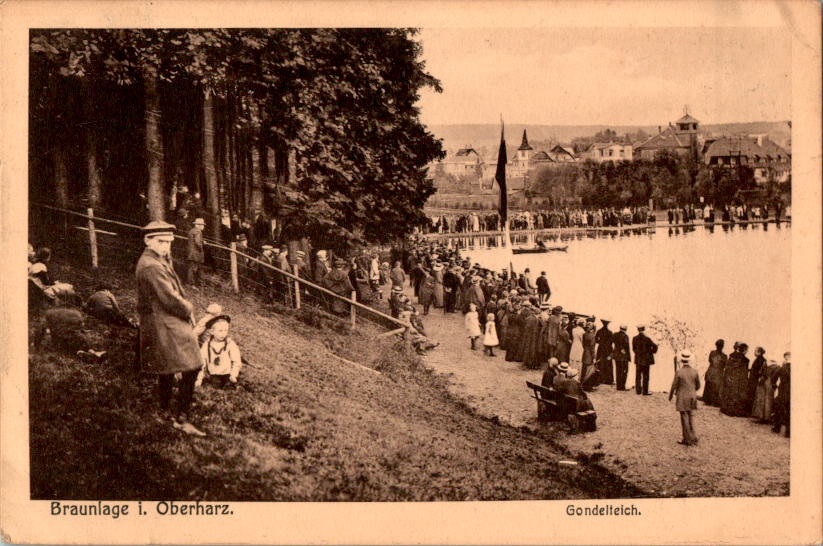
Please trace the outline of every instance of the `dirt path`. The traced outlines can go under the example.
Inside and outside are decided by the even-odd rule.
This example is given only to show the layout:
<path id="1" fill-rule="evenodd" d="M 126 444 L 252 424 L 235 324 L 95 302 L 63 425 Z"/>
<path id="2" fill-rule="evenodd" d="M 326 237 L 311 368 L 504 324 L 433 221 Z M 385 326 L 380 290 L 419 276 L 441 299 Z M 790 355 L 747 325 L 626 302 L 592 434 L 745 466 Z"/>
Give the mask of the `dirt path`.
<path id="1" fill-rule="evenodd" d="M 626 479 L 655 495 L 695 496 L 786 495 L 789 491 L 789 440 L 772 432 L 768 425 L 759 425 L 746 418 L 734 418 L 721 414 L 717 408 L 701 406 L 697 414 L 696 428 L 702 443 L 693 447 L 679 446 L 680 428 L 678 416 L 666 393 L 656 393 L 651 396 L 637 396 L 633 390 L 618 393 L 613 387 L 603 386 L 590 396 L 598 413 L 598 432 L 568 436 L 564 431 L 557 439 L 573 451 L 602 458 L 603 464 Z M 537 427 L 535 403 L 525 381 L 539 382 L 543 370 L 527 370 L 519 363 L 506 361 L 502 350 L 494 357 L 485 356 L 481 348 L 472 352 L 464 327 L 461 313 L 444 314 L 442 309 L 431 309 L 430 314 L 422 317 L 427 333 L 441 345 L 424 359 L 436 371 L 450 377 L 450 390 L 480 413 L 515 426 Z M 632 388 L 634 372 L 632 365 L 627 387 Z M 406 292 L 412 299 L 413 292 L 407 287 Z"/>

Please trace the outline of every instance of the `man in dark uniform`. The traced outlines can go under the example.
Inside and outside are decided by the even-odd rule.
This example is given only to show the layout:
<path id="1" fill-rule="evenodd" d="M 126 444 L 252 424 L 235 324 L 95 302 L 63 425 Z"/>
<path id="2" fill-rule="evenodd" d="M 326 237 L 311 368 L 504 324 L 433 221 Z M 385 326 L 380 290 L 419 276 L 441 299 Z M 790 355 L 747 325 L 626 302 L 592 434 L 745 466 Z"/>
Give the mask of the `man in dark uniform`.
<path id="1" fill-rule="evenodd" d="M 540 276 L 537 278 L 536 283 L 538 294 L 540 304 L 548 303 L 551 295 L 551 292 L 548 280 L 545 271 L 542 271 Z"/>
<path id="2" fill-rule="evenodd" d="M 455 266 L 450 266 L 446 271 L 443 278 L 444 296 L 444 313 L 451 313 L 455 312 L 455 304 L 458 291 L 460 288 L 460 282 L 458 276 L 454 273 Z"/>
<path id="3" fill-rule="evenodd" d="M 610 385 L 614 384 L 614 376 L 612 362 L 612 355 L 613 333 L 608 329 L 609 320 L 601 319 L 602 324 L 602 328 L 598 330 L 595 336 L 595 341 L 597 345 L 596 352 L 596 364 L 599 375 L 599 379 L 600 383 Z"/>
<path id="4" fill-rule="evenodd" d="M 658 347 L 645 333 L 645 325 L 638 325 L 638 334 L 632 339 L 632 349 L 635 354 L 636 377 L 635 384 L 636 394 L 649 395 L 649 386 L 650 366 L 654 364 L 654 353 L 656 353 Z"/>
<path id="5" fill-rule="evenodd" d="M 626 325 L 620 325 L 620 331 L 614 334 L 612 340 L 612 356 L 615 363 L 616 371 L 616 390 L 621 391 L 626 390 L 626 381 L 628 373 L 629 362 L 631 359 L 631 354 Z"/>

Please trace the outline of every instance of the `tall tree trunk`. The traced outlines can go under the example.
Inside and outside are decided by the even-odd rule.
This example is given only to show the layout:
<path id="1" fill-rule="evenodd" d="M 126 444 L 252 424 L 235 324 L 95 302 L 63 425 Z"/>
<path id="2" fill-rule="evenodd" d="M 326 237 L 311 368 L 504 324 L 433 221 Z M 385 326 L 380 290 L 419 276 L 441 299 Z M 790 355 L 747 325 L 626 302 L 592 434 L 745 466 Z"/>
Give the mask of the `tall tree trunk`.
<path id="1" fill-rule="evenodd" d="M 62 142 L 58 142 L 54 150 L 54 165 L 55 191 L 56 203 L 58 207 L 65 208 L 68 206 L 69 185 L 68 174 L 68 170 L 66 162 L 66 154 Z"/>
<path id="2" fill-rule="evenodd" d="M 92 208 L 97 208 L 100 202 L 101 196 L 101 180 L 97 158 L 97 144 L 96 131 L 97 123 L 94 121 L 98 118 L 96 110 L 97 104 L 97 98 L 95 85 L 90 82 L 90 78 L 85 78 L 83 83 L 84 89 L 84 110 L 86 154 L 86 158 L 88 181 L 87 193 L 88 201 L 88 206 Z"/>
<path id="3" fill-rule="evenodd" d="M 213 95 L 210 90 L 206 90 L 203 102 L 203 149 L 202 153 L 204 170 L 207 202 L 207 209 L 209 213 L 208 229 L 211 237 L 219 241 L 221 216 L 220 207 L 219 188 L 217 174 L 217 166 L 215 160 L 215 136 L 213 106 Z"/>
<path id="4" fill-rule="evenodd" d="M 145 101 L 145 142 L 148 164 L 148 179 L 147 198 L 149 210 L 149 216 L 151 220 L 163 220 L 165 215 L 164 196 L 163 155 L 163 145 L 160 127 L 161 116 L 160 101 L 156 71 L 151 68 L 143 67 L 143 77 Z"/>

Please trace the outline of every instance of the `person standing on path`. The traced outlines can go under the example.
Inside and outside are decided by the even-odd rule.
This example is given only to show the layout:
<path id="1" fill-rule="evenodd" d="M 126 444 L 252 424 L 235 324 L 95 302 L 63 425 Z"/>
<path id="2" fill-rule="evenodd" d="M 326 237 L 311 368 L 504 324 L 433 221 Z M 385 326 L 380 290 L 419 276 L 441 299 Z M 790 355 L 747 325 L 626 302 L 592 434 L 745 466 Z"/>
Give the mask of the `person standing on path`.
<path id="1" fill-rule="evenodd" d="M 477 340 L 482 336 L 477 311 L 475 304 L 471 303 L 464 318 L 464 322 L 471 344 L 470 349 L 475 351 Z"/>
<path id="2" fill-rule="evenodd" d="M 723 339 L 718 339 L 715 344 L 716 349 L 710 352 L 709 357 L 709 367 L 705 374 L 705 386 L 703 392 L 703 400 L 704 404 L 712 406 L 719 406 L 721 402 L 721 396 L 720 394 L 726 365 L 728 358 L 723 349 L 725 343 Z"/>
<path id="3" fill-rule="evenodd" d="M 192 402 L 195 382 L 202 363 L 200 352 L 194 333 L 193 306 L 184 296 L 181 283 L 171 263 L 171 246 L 174 239 L 174 226 L 162 221 L 152 221 L 143 228 L 146 248 L 138 261 L 135 273 L 137 285 L 140 320 L 139 339 L 142 370 L 158 376 L 158 387 L 160 403 L 160 414 L 157 418 L 162 422 L 170 422 L 174 427 L 192 435 L 205 436 L 205 433 L 196 428 L 190 421 L 189 411 Z M 174 377 L 178 372 L 182 376 L 178 386 L 177 407 L 172 409 L 171 405 Z"/>
<path id="4" fill-rule="evenodd" d="M 790 437 L 790 404 L 791 400 L 790 389 L 790 352 L 784 353 L 784 363 L 778 372 L 773 384 L 777 384 L 777 395 L 774 402 L 774 425 L 772 429 L 774 433 L 780 433 L 781 427 L 785 425 L 785 436 Z"/>
<path id="5" fill-rule="evenodd" d="M 613 347 L 612 354 L 615 362 L 616 386 L 616 391 L 626 391 L 626 381 L 628 374 L 629 361 L 631 360 L 631 353 L 628 334 L 627 336 L 627 327 L 625 324 L 620 326 L 619 332 L 613 335 Z"/>
<path id="6" fill-rule="evenodd" d="M 697 392 L 701 386 L 699 375 L 695 369 L 690 366 L 692 356 L 690 352 L 684 350 L 680 355 L 680 366 L 675 375 L 669 394 L 669 402 L 676 394 L 676 408 L 680 415 L 682 430 L 682 440 L 677 443 L 685 445 L 693 445 L 699 442 L 694 428 L 693 417 L 693 412 L 697 410 Z"/>
<path id="7" fill-rule="evenodd" d="M 187 282 L 191 285 L 200 284 L 202 280 L 201 271 L 202 265 L 204 261 L 204 254 L 203 231 L 206 222 L 201 218 L 197 218 L 194 222 L 193 226 L 187 233 L 188 238 L 187 245 Z"/>
<path id="8" fill-rule="evenodd" d="M 548 280 L 545 271 L 542 271 L 540 277 L 537 278 L 536 282 L 539 300 L 539 305 L 547 304 L 551 296 L 551 292 Z"/>
<path id="9" fill-rule="evenodd" d="M 596 351 L 597 369 L 599 375 L 598 382 L 608 385 L 614 384 L 614 375 L 612 362 L 613 342 L 613 335 L 608 326 L 610 321 L 606 319 L 601 319 L 602 324 L 602 328 L 597 331 L 595 335 L 595 341 L 597 345 Z"/>
<path id="10" fill-rule="evenodd" d="M 649 395 L 650 367 L 655 363 L 654 355 L 659 347 L 645 334 L 645 326 L 641 324 L 637 327 L 638 333 L 632 340 L 632 349 L 635 355 L 635 363 L 636 371 L 635 388 L 636 394 Z"/>
<path id="11" fill-rule="evenodd" d="M 494 348 L 499 345 L 499 342 L 496 330 L 495 316 L 492 312 L 487 315 L 484 332 L 484 351 L 491 357 L 495 357 Z"/>
<path id="12" fill-rule="evenodd" d="M 571 346 L 569 356 L 569 366 L 577 371 L 579 377 L 582 372 L 584 348 L 583 341 L 583 336 L 585 332 L 583 328 L 584 320 L 580 318 L 571 332 L 572 336 Z"/>
<path id="13" fill-rule="evenodd" d="M 390 277 L 392 283 L 392 287 L 398 287 L 402 290 L 406 280 L 406 274 L 401 266 L 401 262 L 399 260 L 395 262 L 394 267 L 391 272 Z"/>

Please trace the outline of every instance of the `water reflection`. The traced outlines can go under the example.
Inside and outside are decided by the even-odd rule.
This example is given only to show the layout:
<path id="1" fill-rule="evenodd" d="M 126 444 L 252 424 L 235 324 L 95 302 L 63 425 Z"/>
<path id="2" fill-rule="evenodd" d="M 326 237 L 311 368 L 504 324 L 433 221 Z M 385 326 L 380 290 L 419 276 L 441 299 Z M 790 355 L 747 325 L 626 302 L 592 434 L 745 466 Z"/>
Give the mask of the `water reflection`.
<path id="1" fill-rule="evenodd" d="M 552 289 L 552 301 L 566 309 L 610 319 L 613 331 L 624 321 L 631 336 L 636 335 L 636 324 L 653 322 L 654 317 L 667 317 L 685 322 L 697 335 L 693 348 L 699 369 L 705 370 L 708 353 L 716 339 L 724 338 L 729 346 L 738 341 L 767 348 L 767 358 L 779 359 L 790 344 L 791 261 L 791 224 L 768 229 L 767 225 L 721 224 L 722 231 L 713 226 L 686 226 L 660 229 L 634 228 L 618 231 L 594 231 L 556 234 L 513 234 L 513 247 L 532 247 L 538 239 L 568 245 L 568 251 L 512 255 L 510 248 L 502 248 L 502 236 L 462 237 L 452 239 L 451 244 L 463 250 L 464 255 L 490 269 L 499 270 L 512 264 L 515 270 L 547 271 Z M 672 376 L 672 351 L 662 343 L 656 366 L 652 373 L 652 389 L 668 390 Z"/>

